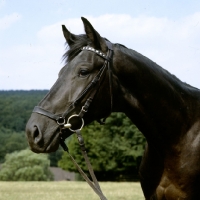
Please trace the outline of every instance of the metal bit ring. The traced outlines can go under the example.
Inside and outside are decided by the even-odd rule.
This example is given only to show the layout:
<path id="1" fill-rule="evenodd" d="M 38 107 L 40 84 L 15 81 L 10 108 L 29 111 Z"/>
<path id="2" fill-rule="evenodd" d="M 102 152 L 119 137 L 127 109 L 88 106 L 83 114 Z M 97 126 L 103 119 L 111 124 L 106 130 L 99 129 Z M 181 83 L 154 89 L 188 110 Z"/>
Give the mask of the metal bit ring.
<path id="1" fill-rule="evenodd" d="M 79 117 L 82 121 L 82 124 L 80 128 L 78 129 L 74 130 L 71 128 L 69 128 L 70 131 L 75 132 L 76 132 L 76 130 L 82 130 L 83 126 L 84 126 L 84 122 L 83 117 L 82 119 L 79 115 L 75 114 L 73 115 L 72 115 L 68 118 L 67 123 L 68 124 L 70 124 L 69 120 L 70 122 L 70 118 L 71 119 L 75 117 Z"/>

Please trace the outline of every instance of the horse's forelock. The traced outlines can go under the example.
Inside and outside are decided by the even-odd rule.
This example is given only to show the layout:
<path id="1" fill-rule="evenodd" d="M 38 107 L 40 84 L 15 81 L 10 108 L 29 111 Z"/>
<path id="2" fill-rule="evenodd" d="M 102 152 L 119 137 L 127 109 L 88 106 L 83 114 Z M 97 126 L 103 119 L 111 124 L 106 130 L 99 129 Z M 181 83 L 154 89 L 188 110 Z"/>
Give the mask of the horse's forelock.
<path id="1" fill-rule="evenodd" d="M 73 42 L 75 43 L 69 46 L 66 41 L 66 43 L 67 49 L 66 47 L 67 51 L 64 53 L 63 57 L 63 61 L 66 63 L 70 62 L 80 51 L 82 47 L 89 45 L 91 45 L 91 42 L 88 37 L 84 34 L 80 35 L 78 35 L 76 39 L 77 40 Z"/>

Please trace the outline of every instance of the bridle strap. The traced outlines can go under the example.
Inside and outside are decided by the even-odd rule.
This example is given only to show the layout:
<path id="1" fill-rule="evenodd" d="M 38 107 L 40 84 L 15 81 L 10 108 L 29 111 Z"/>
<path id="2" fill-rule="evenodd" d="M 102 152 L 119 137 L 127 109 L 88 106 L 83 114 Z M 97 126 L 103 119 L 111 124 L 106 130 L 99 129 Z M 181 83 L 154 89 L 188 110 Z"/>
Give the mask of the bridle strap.
<path id="1" fill-rule="evenodd" d="M 35 106 L 32 112 L 34 112 L 48 117 L 52 119 L 57 121 L 61 116 L 62 115 L 56 115 L 46 110 L 45 110 L 42 108 L 38 106 Z"/>
<path id="2" fill-rule="evenodd" d="M 59 125 L 58 120 L 61 118 L 65 121 L 66 116 L 74 109 L 79 100 L 81 100 L 84 95 L 90 90 L 93 89 L 93 90 L 90 95 L 89 99 L 92 101 L 100 86 L 100 81 L 102 81 L 106 71 L 106 67 L 107 68 L 109 75 L 109 86 L 110 90 L 111 106 L 111 113 L 112 111 L 113 104 L 112 89 L 112 80 L 111 76 L 112 70 L 111 72 L 110 62 L 112 62 L 113 50 L 113 44 L 108 41 L 106 41 L 107 47 L 108 47 L 108 51 L 107 55 L 106 55 L 100 51 L 88 46 L 82 48 L 81 50 L 85 50 L 94 52 L 95 53 L 105 59 L 104 63 L 102 67 L 98 73 L 94 78 L 88 85 L 78 96 L 73 103 L 71 103 L 66 111 L 62 114 L 54 114 L 44 109 L 39 106 L 35 106 L 35 107 L 32 112 L 40 114 L 48 117 L 52 119 L 57 121 L 57 122 Z M 82 113 L 81 117 L 84 117 L 82 116 L 86 113 Z"/>
<path id="3" fill-rule="evenodd" d="M 81 151 L 86 163 L 90 174 L 93 181 L 93 183 L 83 171 L 73 157 L 69 152 L 67 147 L 64 142 L 65 147 L 62 149 L 66 149 L 66 150 L 70 158 L 76 167 L 79 172 L 85 180 L 94 191 L 100 198 L 102 200 L 107 200 L 107 199 L 104 195 L 97 180 L 95 175 L 91 164 L 87 155 L 87 153 L 85 147 L 84 141 L 81 133 L 80 130 L 77 130 L 76 133 L 80 147 L 81 147 Z"/>
<path id="4" fill-rule="evenodd" d="M 95 175 L 91 164 L 87 155 L 86 149 L 85 146 L 84 140 L 83 138 L 80 130 L 76 130 L 75 132 L 77 136 L 78 141 L 82 152 L 82 154 L 84 158 L 89 171 L 90 175 L 92 179 L 92 181 L 89 179 L 87 175 L 86 175 L 78 164 L 73 157 L 69 152 L 68 148 L 64 142 L 64 140 L 62 140 L 61 145 L 64 150 L 65 151 L 67 152 L 70 158 L 76 167 L 79 172 L 85 180 L 94 191 L 100 198 L 102 200 L 107 200 L 107 199 L 104 195 L 97 180 Z"/>
<path id="5" fill-rule="evenodd" d="M 78 96 L 75 100 L 63 114 L 62 117 L 64 118 L 70 113 L 81 98 L 86 95 L 88 91 L 92 90 L 92 93 L 91 91 L 88 99 L 90 99 L 92 101 L 94 97 L 97 92 L 100 85 L 100 81 L 103 79 L 103 75 L 105 75 L 107 63 L 107 61 L 105 61 L 103 66 L 98 73 L 94 78 L 88 85 Z M 84 104 L 83 108 L 85 106 Z"/>
<path id="6" fill-rule="evenodd" d="M 108 52 L 108 56 L 110 59 L 111 60 L 107 63 L 108 67 L 109 81 L 110 96 L 111 100 L 111 111 L 112 113 L 113 103 L 113 99 L 112 84 L 112 77 L 111 79 L 112 73 L 111 66 L 110 66 L 112 63 L 113 51 L 113 47 L 112 43 L 111 43 L 107 41 L 106 42 L 107 46 L 110 51 Z"/>

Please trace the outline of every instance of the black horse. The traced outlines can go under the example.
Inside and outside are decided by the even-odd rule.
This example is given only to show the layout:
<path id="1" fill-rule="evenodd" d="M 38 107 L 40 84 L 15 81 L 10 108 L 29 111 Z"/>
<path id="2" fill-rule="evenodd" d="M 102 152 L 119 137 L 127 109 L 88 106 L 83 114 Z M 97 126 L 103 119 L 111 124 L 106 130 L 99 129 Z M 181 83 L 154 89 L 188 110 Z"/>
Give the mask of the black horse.
<path id="1" fill-rule="evenodd" d="M 58 79 L 49 92 L 34 110 L 27 125 L 26 130 L 28 140 L 31 150 L 35 152 L 52 152 L 57 150 L 61 139 L 59 132 L 62 133 L 62 138 L 66 138 L 71 135 L 73 130 L 79 129 L 83 124 L 83 119 L 86 125 L 95 120 L 99 120 L 108 116 L 112 112 L 124 112 L 147 138 L 147 145 L 140 168 L 139 173 L 141 181 L 141 185 L 146 199 L 171 200 L 200 199 L 200 91 L 196 88 L 184 83 L 152 61 L 137 52 L 119 44 L 112 44 L 106 39 L 100 36 L 87 19 L 82 18 L 86 34 L 80 35 L 75 35 L 69 32 L 64 25 L 62 26 L 65 39 L 66 39 L 69 49 L 64 56 L 66 60 L 66 64 L 60 71 Z M 71 130 L 69 130 L 70 125 L 65 122 L 72 124 Z"/>

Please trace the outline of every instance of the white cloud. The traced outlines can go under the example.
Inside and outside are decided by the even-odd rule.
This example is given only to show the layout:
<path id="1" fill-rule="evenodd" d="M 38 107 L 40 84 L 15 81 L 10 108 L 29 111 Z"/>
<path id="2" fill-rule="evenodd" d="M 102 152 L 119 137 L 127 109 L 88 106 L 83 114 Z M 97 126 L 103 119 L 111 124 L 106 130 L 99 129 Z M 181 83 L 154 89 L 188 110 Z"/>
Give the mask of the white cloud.
<path id="1" fill-rule="evenodd" d="M 148 57 L 169 71 L 190 84 L 200 88 L 200 83 L 199 79 L 200 69 L 200 13 L 197 13 L 175 21 L 167 18 L 160 18 L 144 16 L 139 16 L 134 18 L 128 15 L 103 15 L 98 17 L 86 16 L 86 17 L 100 34 L 115 43 L 121 43 L 139 52 Z M 61 25 L 65 24 L 68 29 L 75 34 L 79 34 L 83 33 L 83 25 L 80 18 L 74 18 L 72 19 L 64 20 L 43 28 L 37 32 L 37 43 L 30 45 L 25 45 L 15 46 L 0 53 L 3 60 L 4 71 L 0 69 L 0 88 L 2 84 L 6 84 L 7 89 L 16 88 L 14 89 L 49 88 L 53 84 L 62 65 L 61 62 L 61 57 L 64 52 L 64 39 L 62 33 Z M 16 68 L 14 74 L 12 70 L 14 65 Z M 9 59 L 11 54 L 13 59 Z"/>
<path id="2" fill-rule="evenodd" d="M 39 89 L 49 89 L 56 79 L 60 66 L 61 61 L 60 58 L 63 53 L 62 46 L 58 46 L 54 44 L 50 43 L 50 45 L 46 44 L 46 45 L 41 44 L 13 46 L 12 49 L 8 48 L 3 50 L 5 51 L 0 52 L 1 61 L 0 74 L 0 89 Z"/>
<path id="3" fill-rule="evenodd" d="M 99 31 L 102 36 L 105 36 L 113 42 L 118 42 L 123 44 L 139 52 L 148 57 L 169 71 L 177 76 L 182 80 L 187 82 L 190 84 L 200 88 L 200 83 L 199 78 L 197 74 L 200 74 L 200 37 L 199 39 L 200 31 L 200 13 L 197 13 L 175 21 L 171 19 L 165 18 L 150 17 L 146 16 L 141 16 L 133 18 L 128 15 L 109 15 L 96 18 L 90 17 L 89 18 L 95 28 Z"/>
<path id="4" fill-rule="evenodd" d="M 66 25 L 69 31 L 73 31 L 71 32 L 78 34 L 84 33 L 83 29 L 83 25 L 80 18 L 76 18 L 74 19 L 64 20 L 52 25 L 43 27 L 37 34 L 37 36 L 40 40 L 44 42 L 44 41 L 49 42 L 51 40 L 52 42 L 63 41 L 62 28 L 61 24 L 62 25 Z"/>
<path id="5" fill-rule="evenodd" d="M 21 15 L 17 13 L 12 13 L 12 14 L 4 16 L 3 18 L 0 18 L 0 30 L 3 30 L 9 28 L 12 24 L 21 19 Z"/>

